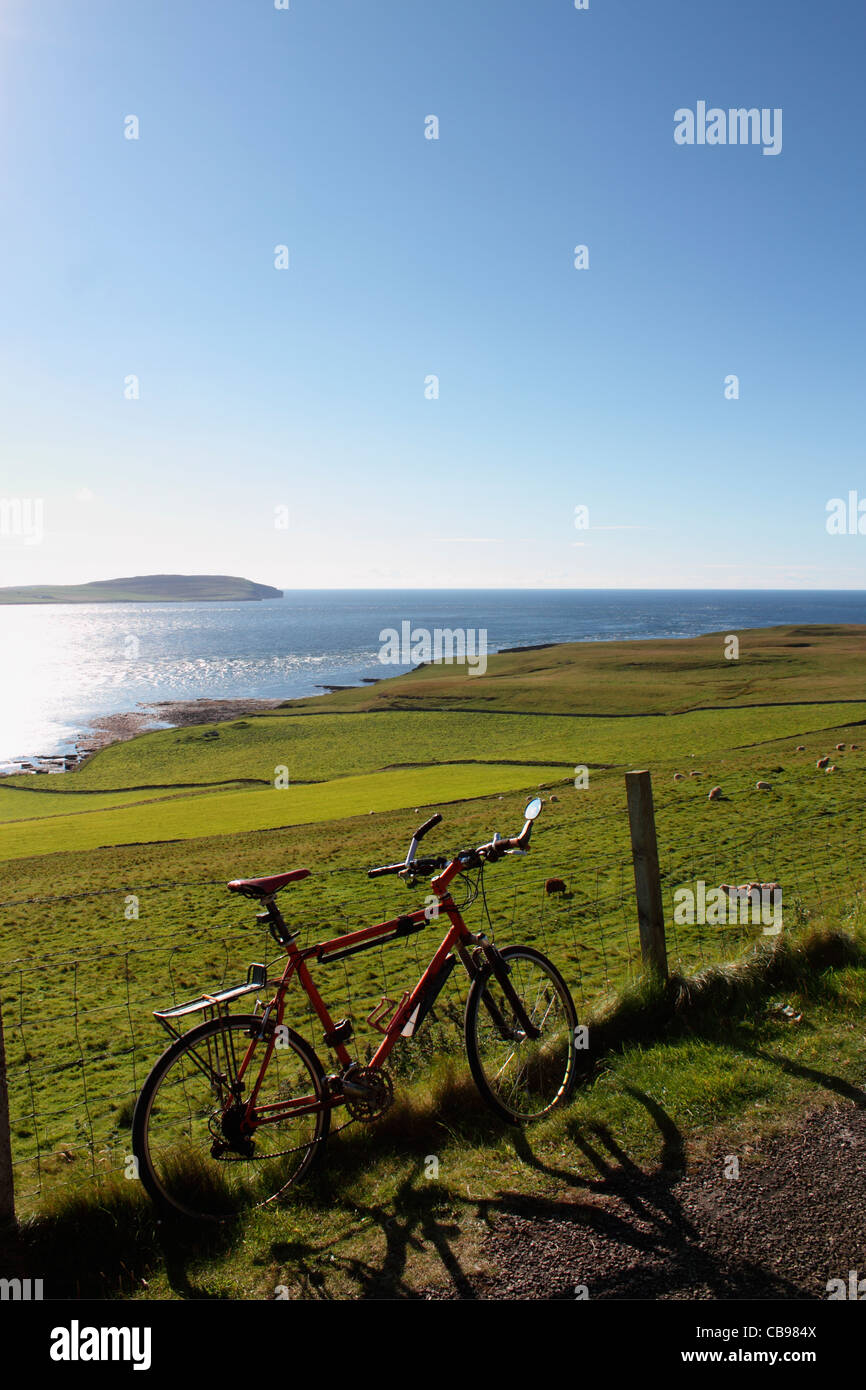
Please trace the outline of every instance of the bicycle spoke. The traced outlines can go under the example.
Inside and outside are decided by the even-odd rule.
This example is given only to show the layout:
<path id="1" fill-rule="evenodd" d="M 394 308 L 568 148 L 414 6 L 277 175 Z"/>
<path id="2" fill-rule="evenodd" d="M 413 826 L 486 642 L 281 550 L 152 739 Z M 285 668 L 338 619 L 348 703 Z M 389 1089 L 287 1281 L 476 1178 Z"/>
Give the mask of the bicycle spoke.
<path id="1" fill-rule="evenodd" d="M 255 1106 L 247 1102 L 266 1054 L 263 1045 L 256 1049 L 243 1082 L 237 1076 L 257 1020 L 238 1017 L 207 1024 L 201 1036 L 182 1039 L 164 1057 L 147 1082 L 133 1122 L 143 1179 L 159 1198 L 187 1213 L 216 1217 L 247 1205 L 260 1205 L 280 1194 L 305 1171 L 327 1133 L 330 1113 L 321 1067 L 300 1039 L 272 1050 Z M 202 1049 L 207 1051 L 209 1062 L 203 1066 Z"/>
<path id="2" fill-rule="evenodd" d="M 539 953 L 528 948 L 514 947 L 504 950 L 501 959 L 509 965 L 506 988 L 493 968 L 472 987 L 467 1005 L 465 1028 L 467 1049 L 474 1077 L 484 1098 L 507 1119 L 518 1122 L 539 1117 L 566 1098 L 573 1083 L 575 1010 L 567 989 L 555 968 Z M 529 1034 L 519 1022 L 519 1013 L 532 1025 Z"/>

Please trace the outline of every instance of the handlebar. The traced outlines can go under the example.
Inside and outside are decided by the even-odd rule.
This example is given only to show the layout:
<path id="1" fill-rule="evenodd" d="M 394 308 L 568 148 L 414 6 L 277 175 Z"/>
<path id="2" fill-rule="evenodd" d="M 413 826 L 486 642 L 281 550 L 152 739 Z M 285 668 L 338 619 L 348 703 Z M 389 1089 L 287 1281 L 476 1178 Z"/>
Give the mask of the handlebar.
<path id="1" fill-rule="evenodd" d="M 440 813 L 436 813 L 431 817 L 414 833 L 413 840 L 417 843 L 433 828 L 441 822 L 443 818 Z"/>
<path id="2" fill-rule="evenodd" d="M 368 869 L 368 878 L 400 874 L 413 877 L 425 875 L 445 867 L 449 861 L 444 856 L 429 856 L 422 859 L 416 859 L 417 846 L 421 839 L 444 818 L 438 812 L 413 833 L 405 862 Z M 540 800 L 535 803 L 534 813 L 527 816 L 522 830 L 518 835 L 508 838 L 497 838 L 474 849 L 462 852 L 457 857 L 469 868 L 486 862 L 494 862 L 506 853 L 525 853 L 529 848 L 533 822 L 541 807 Z M 527 809 L 532 813 L 533 803 Z"/>
<path id="3" fill-rule="evenodd" d="M 379 867 L 368 870 L 368 878 L 374 878 L 385 875 L 405 873 L 410 870 L 416 875 L 423 876 L 445 867 L 449 861 L 445 856 L 431 856 L 420 859 L 415 859 L 409 866 L 404 862 Z"/>
<path id="4" fill-rule="evenodd" d="M 422 862 L 426 865 L 427 861 L 416 861 L 416 854 L 417 846 L 427 833 L 442 821 L 443 817 L 440 813 L 436 813 L 418 828 L 412 836 L 406 860 L 401 863 L 382 866 L 368 871 L 368 877 L 372 878 L 397 873 L 412 866 L 420 873 Z M 437 858 L 429 861 L 432 869 L 443 867 L 447 860 Z"/>

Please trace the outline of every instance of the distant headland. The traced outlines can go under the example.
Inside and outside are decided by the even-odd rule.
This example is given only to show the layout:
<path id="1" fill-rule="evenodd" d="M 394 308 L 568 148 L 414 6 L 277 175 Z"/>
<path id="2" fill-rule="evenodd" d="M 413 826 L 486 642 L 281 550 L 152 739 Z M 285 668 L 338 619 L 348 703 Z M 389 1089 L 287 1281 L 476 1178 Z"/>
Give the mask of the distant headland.
<path id="1" fill-rule="evenodd" d="M 282 590 L 238 577 L 207 575 L 150 575 L 95 581 L 79 585 L 33 585 L 0 588 L 0 604 L 90 603 L 216 601 L 253 601 L 282 598 Z"/>

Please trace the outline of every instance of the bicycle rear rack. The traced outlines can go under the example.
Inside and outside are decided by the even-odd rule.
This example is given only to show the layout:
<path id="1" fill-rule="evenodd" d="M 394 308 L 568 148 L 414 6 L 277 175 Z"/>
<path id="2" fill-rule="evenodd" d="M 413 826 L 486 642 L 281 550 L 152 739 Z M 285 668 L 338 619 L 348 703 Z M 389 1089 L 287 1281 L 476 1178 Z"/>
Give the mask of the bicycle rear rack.
<path id="1" fill-rule="evenodd" d="M 228 1005 L 235 1000 L 256 992 L 267 986 L 267 966 L 260 963 L 253 963 L 248 967 L 246 983 L 229 987 L 210 993 L 206 993 L 194 999 L 167 1009 L 157 1010 L 152 1014 L 171 1036 L 178 1038 L 182 1035 L 180 1030 L 174 1026 L 174 1021 L 198 1014 L 204 1014 L 204 1021 L 216 1016 L 229 1013 Z"/>

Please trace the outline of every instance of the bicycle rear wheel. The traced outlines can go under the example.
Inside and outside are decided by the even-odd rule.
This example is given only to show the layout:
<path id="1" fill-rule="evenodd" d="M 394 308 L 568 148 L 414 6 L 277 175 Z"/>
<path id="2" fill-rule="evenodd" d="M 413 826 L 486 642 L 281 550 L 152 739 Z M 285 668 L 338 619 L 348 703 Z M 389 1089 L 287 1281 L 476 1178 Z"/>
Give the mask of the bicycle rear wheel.
<path id="1" fill-rule="evenodd" d="M 499 954 L 509 967 L 508 980 L 531 1023 L 540 1031 L 537 1038 L 530 1037 L 520 1025 L 513 1001 L 489 965 L 469 989 L 464 1020 L 465 1043 L 471 1072 L 482 1098 L 506 1121 L 518 1124 L 537 1119 L 568 1099 L 574 1084 L 576 1062 L 575 1039 L 577 1013 L 569 991 L 557 968 L 541 953 L 530 947 L 514 946 L 504 948 Z"/>
<path id="2" fill-rule="evenodd" d="M 132 1142 L 141 1181 L 154 1201 L 195 1219 L 225 1220 L 246 1208 L 269 1203 L 306 1174 L 326 1139 L 331 1124 L 327 1082 L 319 1059 L 301 1037 L 287 1028 L 274 1048 L 248 1124 L 246 1120 L 246 1100 L 257 1079 L 266 1043 L 258 1043 L 242 1082 L 237 1073 L 262 1019 L 249 1014 L 209 1020 L 171 1045 L 153 1067 L 140 1093 L 133 1116 Z"/>

